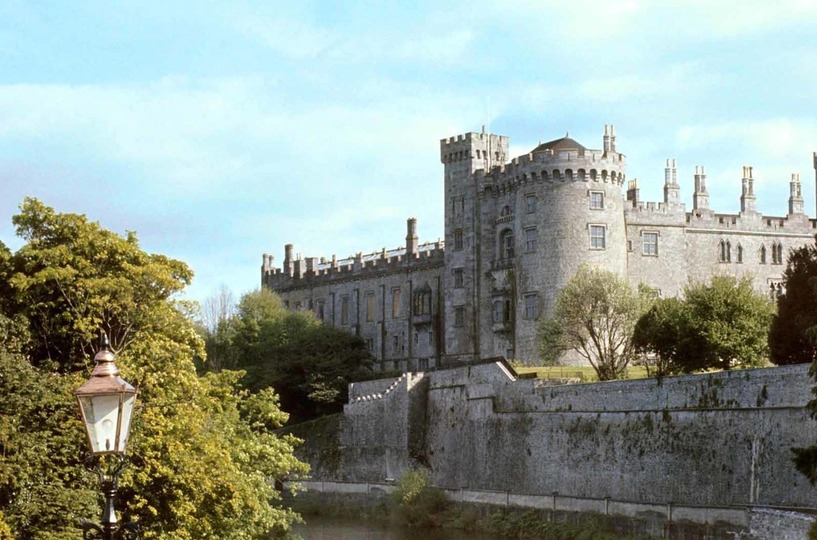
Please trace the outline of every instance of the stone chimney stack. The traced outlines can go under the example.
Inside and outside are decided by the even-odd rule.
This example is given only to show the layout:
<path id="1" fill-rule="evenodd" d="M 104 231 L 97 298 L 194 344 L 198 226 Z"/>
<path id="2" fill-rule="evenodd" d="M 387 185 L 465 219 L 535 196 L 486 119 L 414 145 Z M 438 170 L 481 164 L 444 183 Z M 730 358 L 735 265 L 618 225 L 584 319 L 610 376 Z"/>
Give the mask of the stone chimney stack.
<path id="1" fill-rule="evenodd" d="M 611 151 L 611 143 L 609 125 L 605 124 L 603 140 L 603 150 L 605 154 Z"/>
<path id="2" fill-rule="evenodd" d="M 615 127 L 611 123 L 610 128 L 610 148 L 611 152 L 615 153 L 616 151 L 616 142 Z"/>
<path id="3" fill-rule="evenodd" d="M 640 191 L 637 183 L 637 179 L 633 179 L 628 181 L 628 188 L 626 194 L 626 200 L 631 203 L 633 208 L 636 208 L 638 206 Z"/>
<path id="4" fill-rule="evenodd" d="M 803 202 L 800 178 L 798 173 L 792 173 L 791 178 L 790 185 L 789 212 L 790 215 L 795 214 L 804 214 L 804 200 Z"/>
<path id="5" fill-rule="evenodd" d="M 706 187 L 706 175 L 704 166 L 696 166 L 695 170 L 694 183 L 695 187 L 693 195 L 693 208 L 697 210 L 708 209 L 709 205 L 708 193 Z"/>
<path id="6" fill-rule="evenodd" d="M 407 221 L 406 251 L 406 255 L 410 257 L 411 256 L 418 252 L 418 238 L 416 230 L 417 221 L 416 218 L 409 218 Z"/>
<path id="7" fill-rule="evenodd" d="M 741 213 L 756 213 L 756 200 L 753 189 L 753 167 L 749 166 L 743 166 L 742 191 L 740 200 L 741 206 Z"/>
<path id="8" fill-rule="evenodd" d="M 284 273 L 288 274 L 289 276 L 293 276 L 293 256 L 292 258 L 293 250 L 293 244 L 285 244 L 285 256 L 283 266 Z"/>
<path id="9" fill-rule="evenodd" d="M 664 202 L 669 205 L 675 205 L 680 203 L 680 187 L 677 183 L 677 167 L 675 159 L 666 159 L 664 194 Z"/>

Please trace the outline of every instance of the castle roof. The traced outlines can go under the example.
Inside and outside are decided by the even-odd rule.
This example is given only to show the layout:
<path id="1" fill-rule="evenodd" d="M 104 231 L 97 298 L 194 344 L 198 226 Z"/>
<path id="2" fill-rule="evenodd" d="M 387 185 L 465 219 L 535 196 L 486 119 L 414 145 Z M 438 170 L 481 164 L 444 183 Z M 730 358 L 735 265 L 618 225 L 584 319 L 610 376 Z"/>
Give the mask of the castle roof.
<path id="1" fill-rule="evenodd" d="M 570 135 L 566 133 L 565 137 L 540 144 L 531 152 L 535 154 L 547 151 L 553 152 L 557 152 L 565 150 L 586 150 L 585 147 L 573 139 L 568 136 Z"/>

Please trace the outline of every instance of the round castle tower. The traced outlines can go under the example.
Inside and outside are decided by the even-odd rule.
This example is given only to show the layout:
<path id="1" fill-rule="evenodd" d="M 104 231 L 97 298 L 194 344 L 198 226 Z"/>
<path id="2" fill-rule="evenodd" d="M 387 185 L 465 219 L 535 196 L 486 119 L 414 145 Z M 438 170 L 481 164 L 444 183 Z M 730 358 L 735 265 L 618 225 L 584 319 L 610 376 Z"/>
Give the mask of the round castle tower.
<path id="1" fill-rule="evenodd" d="M 627 276 L 627 254 L 622 189 L 625 179 L 625 156 L 616 150 L 614 128 L 606 126 L 602 150 L 588 149 L 568 136 L 541 144 L 527 154 L 514 159 L 509 164 L 474 173 L 481 200 L 482 239 L 480 253 L 483 268 L 489 269 L 490 279 L 485 280 L 480 299 L 484 333 L 494 336 L 490 343 L 483 343 L 482 354 L 521 358 L 535 358 L 537 317 L 551 313 L 557 294 L 584 263 Z"/>

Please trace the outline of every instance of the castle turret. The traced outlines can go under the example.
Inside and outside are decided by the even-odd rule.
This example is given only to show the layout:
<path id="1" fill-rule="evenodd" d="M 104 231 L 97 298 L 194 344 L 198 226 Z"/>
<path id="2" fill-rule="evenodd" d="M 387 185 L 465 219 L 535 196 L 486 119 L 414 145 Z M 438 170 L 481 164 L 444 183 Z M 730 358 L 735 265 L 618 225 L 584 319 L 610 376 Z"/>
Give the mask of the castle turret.
<path id="1" fill-rule="evenodd" d="M 800 178 L 798 173 L 792 173 L 790 184 L 790 195 L 788 203 L 789 207 L 789 215 L 798 214 L 803 214 L 804 210 L 804 200 L 803 202 Z"/>
<path id="2" fill-rule="evenodd" d="M 664 194 L 664 202 L 669 205 L 675 205 L 680 204 L 680 187 L 677 182 L 677 174 L 676 159 L 666 159 Z"/>
<path id="3" fill-rule="evenodd" d="M 406 252 L 407 258 L 418 252 L 418 244 L 419 246 L 418 237 L 416 231 L 417 222 L 416 218 L 409 218 L 407 221 Z"/>
<path id="4" fill-rule="evenodd" d="M 742 191 L 740 200 L 741 206 L 741 213 L 756 213 L 756 199 L 753 188 L 753 167 L 749 166 L 743 166 Z"/>
<path id="5" fill-rule="evenodd" d="M 693 206 L 694 210 L 709 210 L 709 198 L 706 186 L 706 175 L 704 166 L 696 166 L 695 170 L 694 181 Z"/>
<path id="6" fill-rule="evenodd" d="M 445 305 L 444 320 L 454 321 L 454 328 L 446 334 L 445 351 L 452 355 L 462 355 L 463 359 L 473 358 L 479 353 L 479 321 L 478 294 L 483 273 L 478 253 L 481 242 L 480 220 L 482 211 L 479 193 L 481 186 L 474 180 L 474 172 L 481 169 L 489 171 L 496 166 L 504 166 L 508 155 L 509 139 L 503 136 L 487 133 L 483 127 L 481 134 L 472 132 L 440 140 L 441 161 L 444 165 L 445 207 L 445 267 L 463 270 L 457 273 L 457 283 L 463 282 L 467 286 L 455 285 L 454 272 L 446 272 L 444 277 Z"/>

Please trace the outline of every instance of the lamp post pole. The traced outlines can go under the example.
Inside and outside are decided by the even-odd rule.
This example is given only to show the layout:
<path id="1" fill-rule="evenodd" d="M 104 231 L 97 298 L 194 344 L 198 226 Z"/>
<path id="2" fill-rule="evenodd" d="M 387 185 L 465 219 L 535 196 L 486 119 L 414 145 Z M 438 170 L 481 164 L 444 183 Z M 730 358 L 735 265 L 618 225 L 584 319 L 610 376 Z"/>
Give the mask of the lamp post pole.
<path id="1" fill-rule="evenodd" d="M 99 476 L 105 501 L 100 525 L 81 520 L 84 540 L 138 540 L 138 531 L 134 523 L 120 524 L 116 515 L 115 502 L 119 478 L 126 464 L 125 454 L 136 395 L 135 388 L 119 377 L 119 370 L 114 363 L 115 355 L 111 350 L 107 335 L 103 334 L 100 350 L 95 357 L 96 364 L 90 379 L 73 392 L 77 399 L 88 439 L 90 454 L 88 464 Z"/>

